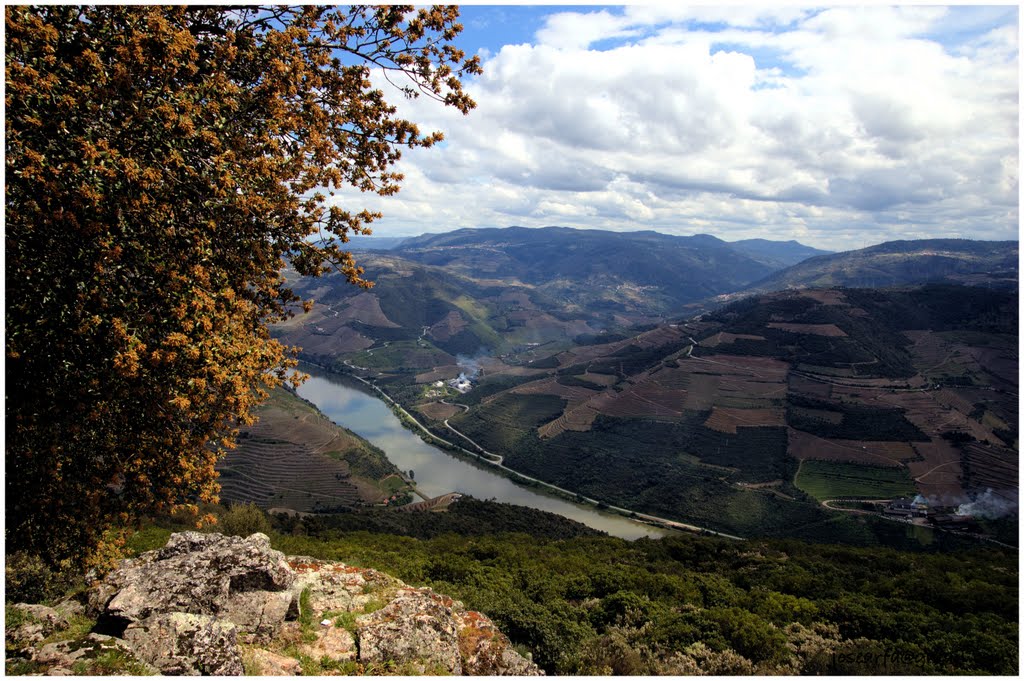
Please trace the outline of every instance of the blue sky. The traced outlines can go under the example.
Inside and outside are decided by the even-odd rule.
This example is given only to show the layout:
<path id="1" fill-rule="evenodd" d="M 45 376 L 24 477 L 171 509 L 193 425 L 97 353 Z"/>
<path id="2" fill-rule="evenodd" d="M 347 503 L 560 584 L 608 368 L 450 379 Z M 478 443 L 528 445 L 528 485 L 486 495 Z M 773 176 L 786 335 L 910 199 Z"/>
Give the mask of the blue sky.
<path id="1" fill-rule="evenodd" d="M 653 229 L 674 234 L 710 233 L 728 240 L 747 238 L 794 239 L 827 249 L 851 248 L 898 238 L 951 237 L 1017 239 L 1019 215 L 1018 7 L 1014 6 L 840 6 L 815 9 L 767 5 L 690 8 L 664 3 L 644 6 L 463 6 L 460 47 L 483 58 L 484 74 L 466 83 L 479 105 L 467 118 L 424 101 L 397 101 L 403 116 L 446 134 L 446 144 L 405 155 L 398 169 L 407 175 L 402 191 L 394 197 L 342 196 L 346 206 L 356 201 L 386 214 L 376 227 L 377 234 L 399 236 L 477 226 L 558 225 L 619 230 Z"/>

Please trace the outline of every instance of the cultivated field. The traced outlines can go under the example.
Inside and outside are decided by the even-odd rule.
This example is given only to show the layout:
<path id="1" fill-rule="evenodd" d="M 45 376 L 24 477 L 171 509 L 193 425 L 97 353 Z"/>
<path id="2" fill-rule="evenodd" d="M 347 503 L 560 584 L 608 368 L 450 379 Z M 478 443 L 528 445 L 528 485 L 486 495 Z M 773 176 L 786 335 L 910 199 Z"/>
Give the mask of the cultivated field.
<path id="1" fill-rule="evenodd" d="M 387 346 L 361 352 L 352 357 L 351 362 L 357 366 L 386 370 L 395 367 L 400 367 L 404 369 L 432 369 L 436 367 L 456 364 L 455 358 L 446 352 L 430 347 L 422 347 L 413 341 L 400 341 L 387 344 Z"/>
<path id="2" fill-rule="evenodd" d="M 428 332 L 431 337 L 440 341 L 446 341 L 459 333 L 469 325 L 459 312 L 453 310 L 439 321 L 429 328 Z"/>
<path id="3" fill-rule="evenodd" d="M 701 341 L 701 345 L 707 347 L 716 347 L 723 344 L 728 345 L 733 343 L 737 340 L 748 340 L 765 341 L 765 337 L 756 335 L 746 334 L 735 334 L 727 332 L 721 332 Z"/>
<path id="4" fill-rule="evenodd" d="M 916 494 L 915 487 L 906 470 L 901 468 L 885 468 L 827 461 L 806 460 L 802 463 L 794 481 L 795 486 L 818 500 L 859 498 L 870 499 L 885 499 Z"/>
<path id="5" fill-rule="evenodd" d="M 766 327 L 787 331 L 792 333 L 817 335 L 827 337 L 845 337 L 848 335 L 844 331 L 834 324 L 805 324 L 793 323 L 771 322 Z"/>
<path id="6" fill-rule="evenodd" d="M 348 464 L 314 452 L 304 444 L 254 437 L 240 439 L 238 448 L 218 464 L 223 499 L 230 502 L 252 502 L 264 508 L 283 507 L 305 512 L 327 511 L 341 507 L 352 507 L 360 502 L 360 495 L 356 486 L 349 481 L 350 471 Z"/>
<path id="7" fill-rule="evenodd" d="M 301 343 L 305 355 L 320 357 L 333 357 L 363 350 L 372 346 L 375 341 L 344 325 L 331 333 L 317 331 L 315 322 L 302 332 Z M 286 333 L 279 337 L 284 344 L 293 344 L 297 342 L 294 334 Z"/>
<path id="8" fill-rule="evenodd" d="M 785 411 L 781 409 L 740 409 L 716 406 L 704 424 L 707 427 L 720 432 L 735 434 L 738 427 L 765 426 L 785 426 Z"/>
<path id="9" fill-rule="evenodd" d="M 925 496 L 959 496 L 964 493 L 963 474 L 961 462 L 962 454 L 959 448 L 944 439 L 938 438 L 926 443 L 912 443 L 913 449 L 918 455 L 918 459 L 907 462 L 907 466 L 917 485 L 918 490 Z"/>
<path id="10" fill-rule="evenodd" d="M 415 382 L 419 384 L 432 383 L 441 380 L 446 380 L 457 377 L 461 371 L 458 365 L 452 364 L 450 365 L 438 366 L 429 371 L 415 375 Z"/>
<path id="11" fill-rule="evenodd" d="M 358 321 L 371 326 L 389 328 L 399 328 L 399 326 L 387 317 L 381 308 L 380 301 L 376 294 L 369 292 L 363 292 L 345 301 L 346 305 L 335 305 L 335 315 L 339 320 L 350 321 Z"/>
<path id="12" fill-rule="evenodd" d="M 985 447 L 975 443 L 970 443 L 964 449 L 963 467 L 965 476 L 971 488 L 979 489 L 988 488 L 999 490 L 1018 489 L 1019 483 L 1019 456 L 1016 451 L 1003 447 Z"/>
<path id="13" fill-rule="evenodd" d="M 432 420 L 441 421 L 448 419 L 464 410 L 451 404 L 436 402 L 427 402 L 415 406 L 416 410 Z"/>
<path id="14" fill-rule="evenodd" d="M 857 463 L 879 466 L 900 467 L 907 461 L 918 456 L 911 444 L 904 442 L 893 442 L 829 439 L 816 436 L 790 427 L 788 431 L 789 451 L 790 455 L 799 460 L 815 460 Z"/>

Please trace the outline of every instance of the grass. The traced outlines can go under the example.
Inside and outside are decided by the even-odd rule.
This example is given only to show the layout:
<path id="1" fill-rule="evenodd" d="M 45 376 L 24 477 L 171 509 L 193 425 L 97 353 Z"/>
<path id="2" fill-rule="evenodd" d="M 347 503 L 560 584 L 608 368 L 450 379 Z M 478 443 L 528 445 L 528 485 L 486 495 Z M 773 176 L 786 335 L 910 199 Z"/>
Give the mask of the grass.
<path id="1" fill-rule="evenodd" d="M 136 556 L 142 553 L 164 547 L 174 530 L 150 525 L 130 535 L 127 540 L 126 545 L 129 555 Z"/>
<path id="2" fill-rule="evenodd" d="M 84 639 L 93 629 L 96 625 L 96 620 L 90 618 L 83 615 L 73 615 L 70 619 L 67 627 L 54 632 L 40 643 L 40 646 L 55 642 L 71 640 Z"/>
<path id="3" fill-rule="evenodd" d="M 393 475 L 381 480 L 380 485 L 383 491 L 390 495 L 400 491 L 408 491 L 411 487 L 399 476 Z"/>
<path id="4" fill-rule="evenodd" d="M 40 620 L 28 612 L 17 608 L 11 608 L 9 607 L 5 609 L 5 629 L 8 631 L 26 624 L 39 622 Z"/>
<path id="5" fill-rule="evenodd" d="M 826 461 L 806 460 L 802 465 L 794 481 L 795 486 L 820 501 L 828 499 L 845 498 L 886 498 L 915 495 L 916 491 L 908 472 L 902 468 L 884 468 L 848 463 Z"/>
<path id="6" fill-rule="evenodd" d="M 303 642 L 308 643 L 313 643 L 316 639 L 316 626 L 314 614 L 311 604 L 310 587 L 307 587 L 301 591 L 299 602 L 300 607 L 298 620 L 301 628 Z"/>
<path id="7" fill-rule="evenodd" d="M 293 644 L 280 651 L 282 655 L 293 658 L 299 662 L 301 670 L 303 676 L 339 675 L 344 676 L 359 675 L 362 671 L 360 663 L 353 661 L 334 660 L 327 656 L 315 658 L 301 651 Z M 257 675 L 258 670 L 251 660 L 247 664 L 245 656 L 243 656 L 243 665 L 246 671 L 246 675 Z"/>
<path id="8" fill-rule="evenodd" d="M 359 616 L 372 613 L 381 609 L 385 606 L 385 602 L 378 599 L 374 599 L 367 602 L 361 610 L 327 613 L 323 614 L 325 618 L 332 618 L 335 626 L 348 630 L 358 641 L 358 633 L 356 625 L 356 620 Z"/>
<path id="9" fill-rule="evenodd" d="M 77 661 L 71 669 L 77 675 L 102 676 L 115 675 L 138 676 L 155 675 L 154 671 L 146 665 L 136 660 L 121 650 L 114 649 L 102 652 L 93 659 Z"/>

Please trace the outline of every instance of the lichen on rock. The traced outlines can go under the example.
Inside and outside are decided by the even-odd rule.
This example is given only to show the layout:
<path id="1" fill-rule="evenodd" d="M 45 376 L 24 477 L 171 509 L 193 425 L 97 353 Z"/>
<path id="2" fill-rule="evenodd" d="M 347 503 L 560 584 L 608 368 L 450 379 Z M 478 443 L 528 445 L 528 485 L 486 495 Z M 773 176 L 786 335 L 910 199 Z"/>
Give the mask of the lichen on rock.
<path id="1" fill-rule="evenodd" d="M 243 673 L 243 666 L 237 642 L 237 626 L 233 623 L 210 616 L 178 612 L 152 615 L 141 622 L 131 623 L 124 632 L 124 640 L 139 659 L 151 665 L 165 675 L 239 675 Z"/>
<path id="2" fill-rule="evenodd" d="M 541 675 L 540 669 L 514 651 L 508 639 L 482 614 L 466 610 L 461 603 L 427 588 L 413 588 L 383 572 L 305 557 L 289 557 L 271 548 L 268 537 L 258 533 L 245 538 L 187 532 L 173 535 L 164 548 L 124 561 L 89 591 L 89 612 L 111 636 L 92 633 L 81 639 L 35 648 L 53 628 L 66 627 L 69 617 L 82 612 L 20 605 L 25 623 L 7 636 L 20 635 L 19 644 L 52 675 L 69 674 L 84 656 L 113 650 L 137 669 L 151 669 L 163 674 L 260 675 L 402 673 L 497 675 Z"/>

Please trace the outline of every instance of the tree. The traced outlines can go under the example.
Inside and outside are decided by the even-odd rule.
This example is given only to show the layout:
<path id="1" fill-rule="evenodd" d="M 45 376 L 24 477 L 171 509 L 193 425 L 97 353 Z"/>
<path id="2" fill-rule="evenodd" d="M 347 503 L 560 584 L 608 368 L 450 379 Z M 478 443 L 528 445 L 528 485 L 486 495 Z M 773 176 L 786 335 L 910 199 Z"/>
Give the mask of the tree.
<path id="1" fill-rule="evenodd" d="M 370 286 L 343 245 L 352 233 L 366 233 L 378 214 L 346 209 L 330 198 L 343 185 L 384 195 L 397 192 L 402 176 L 391 169 L 404 148 L 427 147 L 443 138 L 401 118 L 376 83 L 387 79 L 407 97 L 426 96 L 466 113 L 475 106 L 460 81 L 480 71 L 478 58 L 468 58 L 451 43 L 461 29 L 454 7 L 228 7 L 6 7 L 6 474 L 8 547 L 36 552 L 51 561 L 84 558 L 105 530 L 142 512 L 174 510 L 217 498 L 215 464 L 271 386 L 293 379 L 294 351 L 271 339 L 266 325 L 292 315 L 299 302 L 281 275 L 286 258 L 302 276 L 337 268 L 353 285 Z"/>

